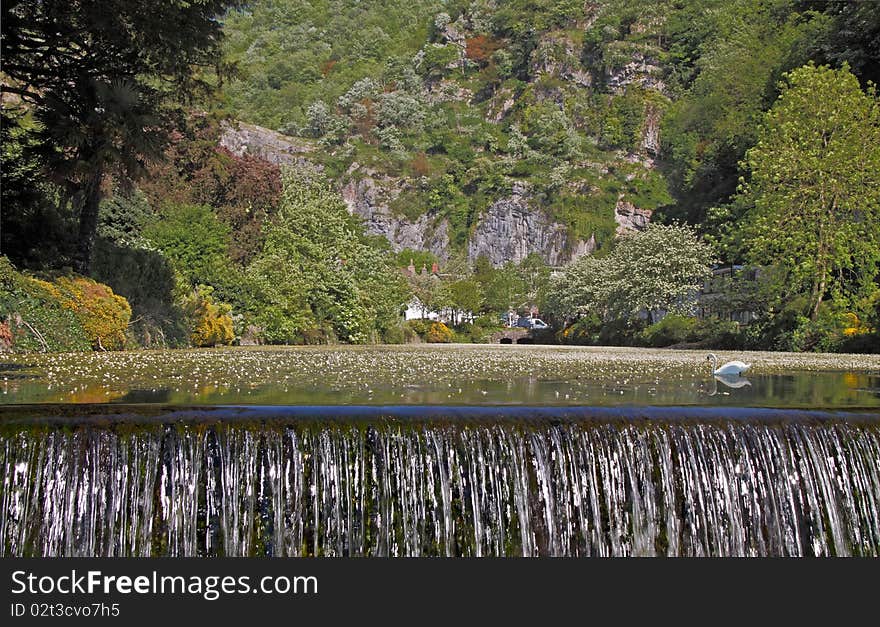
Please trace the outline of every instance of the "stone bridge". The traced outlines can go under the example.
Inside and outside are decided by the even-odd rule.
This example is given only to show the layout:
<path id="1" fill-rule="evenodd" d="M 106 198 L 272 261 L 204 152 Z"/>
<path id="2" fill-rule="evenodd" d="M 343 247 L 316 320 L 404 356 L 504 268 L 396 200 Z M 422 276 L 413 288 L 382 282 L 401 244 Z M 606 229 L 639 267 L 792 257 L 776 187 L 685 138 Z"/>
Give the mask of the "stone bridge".
<path id="1" fill-rule="evenodd" d="M 493 334 L 490 337 L 490 343 L 497 344 L 530 344 L 534 342 L 533 336 L 529 330 L 519 327 L 513 327 L 511 328 L 506 328 Z"/>

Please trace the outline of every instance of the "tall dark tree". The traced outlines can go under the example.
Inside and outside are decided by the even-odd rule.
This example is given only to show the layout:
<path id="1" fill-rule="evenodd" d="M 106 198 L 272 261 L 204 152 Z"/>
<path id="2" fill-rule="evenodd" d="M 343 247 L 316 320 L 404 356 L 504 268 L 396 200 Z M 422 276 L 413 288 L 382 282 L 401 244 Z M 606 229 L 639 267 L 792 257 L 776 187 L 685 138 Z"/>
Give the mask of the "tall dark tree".
<path id="1" fill-rule="evenodd" d="M 111 174 L 128 181 L 139 177 L 147 163 L 161 154 L 171 121 L 169 102 L 192 98 L 209 85 L 204 78 L 220 63 L 221 24 L 217 18 L 234 0 L 2 0 L 2 86 L 4 107 L 17 98 L 22 107 L 31 107 L 40 124 L 37 131 L 48 150 L 46 164 L 50 171 L 61 179 L 79 209 L 79 233 L 75 264 L 78 272 L 89 272 L 104 178 Z"/>

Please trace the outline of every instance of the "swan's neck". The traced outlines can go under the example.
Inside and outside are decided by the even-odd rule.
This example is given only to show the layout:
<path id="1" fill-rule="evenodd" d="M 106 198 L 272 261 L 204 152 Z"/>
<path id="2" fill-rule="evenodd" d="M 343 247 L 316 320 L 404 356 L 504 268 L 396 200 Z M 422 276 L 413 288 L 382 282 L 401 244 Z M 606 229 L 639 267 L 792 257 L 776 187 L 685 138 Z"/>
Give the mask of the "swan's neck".
<path id="1" fill-rule="evenodd" d="M 715 354 L 710 354 L 709 356 L 712 361 L 713 367 L 713 372 L 718 369 L 717 368 L 717 358 Z"/>

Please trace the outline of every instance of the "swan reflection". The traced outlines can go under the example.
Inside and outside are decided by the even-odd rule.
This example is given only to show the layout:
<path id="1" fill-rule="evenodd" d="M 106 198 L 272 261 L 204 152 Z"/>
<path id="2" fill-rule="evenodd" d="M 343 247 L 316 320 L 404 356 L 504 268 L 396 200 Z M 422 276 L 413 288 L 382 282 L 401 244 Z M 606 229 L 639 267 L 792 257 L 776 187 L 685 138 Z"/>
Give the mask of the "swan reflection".
<path id="1" fill-rule="evenodd" d="M 713 378 L 713 384 L 712 389 L 707 395 L 712 396 L 718 394 L 718 382 L 721 382 L 726 387 L 735 389 L 742 388 L 746 386 L 751 386 L 751 382 L 747 378 L 737 375 L 715 375 Z M 729 392 L 722 392 L 722 394 L 729 394 Z"/>

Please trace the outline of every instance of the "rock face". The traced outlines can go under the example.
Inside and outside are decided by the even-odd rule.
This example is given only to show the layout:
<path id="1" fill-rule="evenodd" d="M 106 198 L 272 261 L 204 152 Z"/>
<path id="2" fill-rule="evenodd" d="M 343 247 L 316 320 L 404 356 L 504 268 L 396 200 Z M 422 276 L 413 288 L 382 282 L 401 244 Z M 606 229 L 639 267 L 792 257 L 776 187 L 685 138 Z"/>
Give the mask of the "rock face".
<path id="1" fill-rule="evenodd" d="M 444 219 L 439 219 L 430 214 L 424 214 L 415 221 L 410 221 L 406 217 L 395 214 L 389 207 L 389 203 L 397 197 L 402 189 L 402 184 L 399 180 L 388 177 L 378 177 L 372 172 L 366 171 L 357 178 L 351 177 L 341 188 L 341 193 L 350 213 L 355 214 L 363 218 L 365 228 L 369 233 L 385 237 L 391 244 L 393 251 L 398 252 L 406 248 L 429 251 L 445 262 L 449 254 L 448 222 Z M 353 164 L 349 174 L 357 170 L 357 164 Z"/>
<path id="2" fill-rule="evenodd" d="M 605 73 L 605 83 L 614 90 L 620 92 L 630 85 L 635 84 L 648 89 L 652 89 L 661 93 L 666 93 L 666 86 L 662 78 L 663 72 L 659 62 L 651 55 L 634 48 L 629 51 L 629 62 L 615 68 L 608 68 Z"/>
<path id="3" fill-rule="evenodd" d="M 301 141 L 295 141 L 290 137 L 266 128 L 240 122 L 230 124 L 224 123 L 219 144 L 237 156 L 242 156 L 247 153 L 278 165 L 305 163 L 304 155 L 312 151 L 312 147 Z"/>
<path id="4" fill-rule="evenodd" d="M 510 261 L 518 263 L 532 253 L 538 253 L 550 266 L 562 266 L 582 255 L 592 253 L 596 248 L 595 239 L 571 241 L 565 226 L 552 220 L 541 211 L 530 208 L 522 185 L 516 185 L 511 197 L 499 200 L 492 204 L 480 220 L 468 243 L 468 258 L 472 261 L 485 254 L 494 266 L 500 266 Z"/>
<path id="5" fill-rule="evenodd" d="M 486 119 L 491 122 L 498 123 L 504 118 L 513 107 L 515 103 L 514 95 L 512 90 L 508 88 L 501 88 L 491 99 L 487 108 Z"/>
<path id="6" fill-rule="evenodd" d="M 473 92 L 469 89 L 461 87 L 455 82 L 447 80 L 441 80 L 423 92 L 424 101 L 430 104 L 435 104 L 443 102 L 467 102 L 471 100 L 473 96 Z"/>
<path id="7" fill-rule="evenodd" d="M 592 75 L 581 67 L 579 56 L 580 52 L 579 47 L 571 38 L 563 34 L 553 33 L 542 38 L 532 53 L 530 61 L 530 68 L 533 75 L 548 74 L 573 83 L 584 88 L 589 88 L 592 83 Z"/>
<path id="8" fill-rule="evenodd" d="M 655 156 L 659 154 L 660 148 L 660 120 L 661 116 L 656 107 L 649 106 L 646 110 L 645 121 L 643 132 L 642 147 L 649 154 Z"/>
<path id="9" fill-rule="evenodd" d="M 618 225 L 616 232 L 619 236 L 629 231 L 645 229 L 650 221 L 651 216 L 653 212 L 651 210 L 639 209 L 629 202 L 620 199 L 615 206 L 615 220 Z"/>
<path id="10" fill-rule="evenodd" d="M 597 246 L 594 236 L 584 240 L 572 238 L 566 226 L 553 220 L 541 209 L 532 205 L 527 184 L 516 182 L 509 196 L 495 200 L 479 219 L 469 238 L 467 248 L 468 258 L 472 261 L 485 254 L 495 267 L 510 262 L 519 263 L 530 254 L 537 253 L 551 266 L 563 266 L 580 257 L 594 252 Z M 447 261 L 450 253 L 449 225 L 446 219 L 428 211 L 413 221 L 391 209 L 391 203 L 413 183 L 404 179 L 381 174 L 354 163 L 337 184 L 350 213 L 360 216 L 368 233 L 385 237 L 396 252 L 407 248 L 430 251 L 442 261 Z M 320 168 L 307 158 L 313 147 L 307 143 L 251 124 L 238 123 L 224 127 L 220 143 L 236 155 L 251 154 L 277 164 Z M 652 211 L 638 208 L 621 198 L 614 209 L 618 234 L 644 229 L 651 218 Z M 657 116 L 648 116 L 643 146 L 649 154 L 658 145 Z M 627 159 L 653 168 L 653 161 L 648 157 L 632 155 Z M 592 164 L 602 173 L 608 173 L 600 164 Z M 505 99 L 500 108 L 500 116 L 504 115 Z"/>

